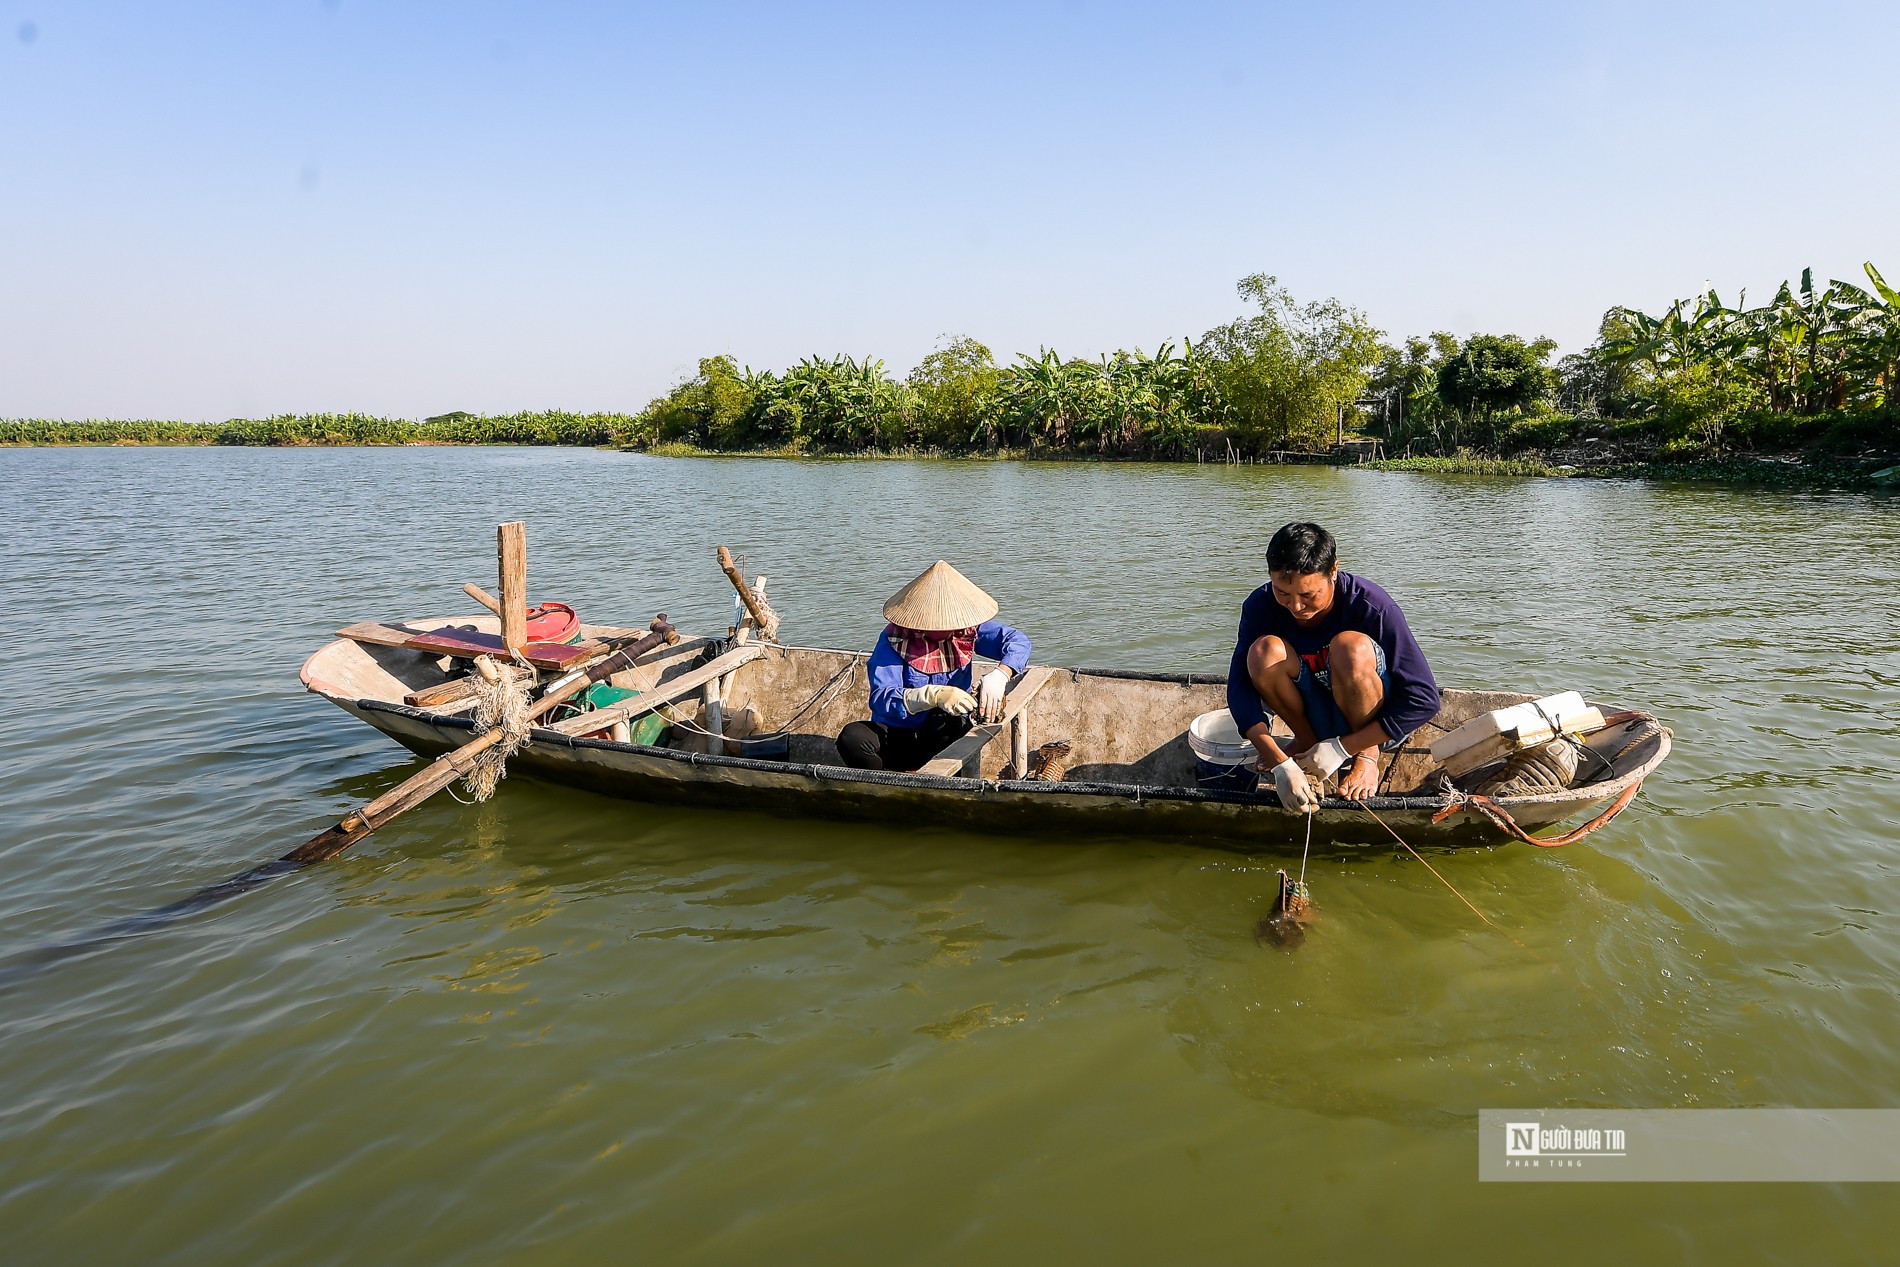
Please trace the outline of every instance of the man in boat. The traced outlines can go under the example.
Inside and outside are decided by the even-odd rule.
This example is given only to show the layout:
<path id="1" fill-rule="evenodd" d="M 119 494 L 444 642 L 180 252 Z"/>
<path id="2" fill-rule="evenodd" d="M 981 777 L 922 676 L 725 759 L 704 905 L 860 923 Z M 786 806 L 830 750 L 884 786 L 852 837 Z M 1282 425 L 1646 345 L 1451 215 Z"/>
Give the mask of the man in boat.
<path id="1" fill-rule="evenodd" d="M 1021 631 L 996 621 L 997 602 L 941 559 L 896 593 L 882 608 L 887 622 L 868 661 L 872 720 L 846 724 L 836 742 L 846 765 L 863 769 L 915 770 L 971 728 L 973 714 L 990 721 L 1001 714 L 1007 682 L 1029 664 L 1031 641 Z M 979 655 L 999 661 L 980 681 L 974 680 L 974 659 Z"/>
<path id="2" fill-rule="evenodd" d="M 1436 715 L 1441 699 L 1433 675 L 1396 602 L 1378 584 L 1338 569 L 1336 539 L 1317 523 L 1289 523 L 1273 536 L 1266 551 L 1270 579 L 1245 600 L 1227 685 L 1228 705 L 1240 731 L 1257 749 L 1257 770 L 1270 777 L 1285 808 L 1311 812 L 1319 806 L 1318 784 L 1337 774 L 1339 796 L 1362 801 L 1378 790 L 1380 751 L 1398 748 L 1413 730 Z M 1269 713 L 1278 715 L 1292 733 L 1289 752 L 1268 732 Z"/>

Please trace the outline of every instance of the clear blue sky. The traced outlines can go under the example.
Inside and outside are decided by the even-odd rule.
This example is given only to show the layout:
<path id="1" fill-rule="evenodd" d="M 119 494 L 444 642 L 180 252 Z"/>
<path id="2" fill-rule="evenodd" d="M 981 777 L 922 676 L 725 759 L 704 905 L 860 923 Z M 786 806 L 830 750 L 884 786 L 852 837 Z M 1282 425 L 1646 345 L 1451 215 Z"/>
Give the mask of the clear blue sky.
<path id="1" fill-rule="evenodd" d="M 1446 3 L 907 5 L 274 2 L 0 3 L 0 416 L 205 418 L 348 409 L 405 416 L 546 407 L 633 410 L 716 351 L 763 369 L 816 353 L 876 354 L 902 374 L 945 333 L 970 333 L 1006 357 L 1043 346 L 1083 355 L 1196 334 L 1239 313 L 1233 281 L 1254 270 L 1277 274 L 1301 299 L 1338 295 L 1395 336 L 1437 329 L 1547 334 L 1576 349 L 1611 303 L 1656 309 L 1708 285 L 1761 298 L 1802 267 L 1856 280 L 1867 258 L 1900 275 L 1900 95 L 1893 92 L 1900 4 Z"/>

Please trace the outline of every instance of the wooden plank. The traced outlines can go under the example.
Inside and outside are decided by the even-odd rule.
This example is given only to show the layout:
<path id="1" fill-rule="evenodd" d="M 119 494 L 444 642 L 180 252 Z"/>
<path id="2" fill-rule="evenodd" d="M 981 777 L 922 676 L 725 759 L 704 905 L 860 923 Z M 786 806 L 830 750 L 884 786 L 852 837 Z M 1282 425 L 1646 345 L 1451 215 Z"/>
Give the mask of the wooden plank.
<path id="1" fill-rule="evenodd" d="M 939 755 L 918 769 L 917 773 L 954 777 L 958 776 L 963 767 L 1009 726 L 1056 671 L 1049 667 L 1031 667 L 1010 682 L 1002 715 L 997 721 L 978 725 L 966 734 L 945 747 Z M 1019 772 L 1019 777 L 1024 777 L 1027 772 Z"/>
<path id="2" fill-rule="evenodd" d="M 639 690 L 650 689 L 664 670 L 683 655 L 695 654 L 708 641 L 703 638 L 682 639 L 678 644 L 664 644 L 640 657 L 638 661 L 611 675 L 611 684 Z M 451 711 L 463 711 L 475 693 L 478 678 L 471 674 L 405 695 L 403 702 L 414 707 L 442 710 L 457 705 Z M 644 631 L 625 629 L 614 631 L 614 637 L 630 640 L 643 636 Z M 525 678 L 529 671 L 512 665 L 498 665 L 501 670 L 518 678 Z M 607 643 L 594 643 L 604 651 Z"/>
<path id="3" fill-rule="evenodd" d="M 689 662 L 700 654 L 711 639 L 698 636 L 682 637 L 677 643 L 664 646 L 649 654 L 641 657 L 637 662 L 611 675 L 608 680 L 611 685 L 643 692 L 653 689 L 667 673 Z"/>
<path id="4" fill-rule="evenodd" d="M 525 522 L 513 521 L 498 525 L 498 569 L 499 573 L 501 634 L 503 644 L 511 655 L 522 650 L 527 644 L 526 620 L 527 604 Z"/>
<path id="5" fill-rule="evenodd" d="M 705 665 L 682 674 L 637 697 L 552 724 L 546 728 L 571 736 L 590 734 L 608 727 L 618 720 L 630 720 L 697 691 L 707 683 L 764 655 L 764 649 L 756 645 L 746 645 L 727 653 Z"/>
<path id="6" fill-rule="evenodd" d="M 502 639 L 498 635 L 450 628 L 428 631 L 416 630 L 382 622 L 359 622 L 336 631 L 338 636 L 361 644 L 408 649 L 431 655 L 444 655 L 471 660 L 478 655 L 505 655 Z M 577 644 L 551 643 L 529 643 L 524 649 L 524 657 L 537 668 L 565 669 L 604 650 L 603 643 L 590 641 Z"/>
<path id="7" fill-rule="evenodd" d="M 409 640 L 420 632 L 384 622 L 366 621 L 356 623 L 336 630 L 336 636 L 366 645 L 400 648 L 406 648 Z"/>

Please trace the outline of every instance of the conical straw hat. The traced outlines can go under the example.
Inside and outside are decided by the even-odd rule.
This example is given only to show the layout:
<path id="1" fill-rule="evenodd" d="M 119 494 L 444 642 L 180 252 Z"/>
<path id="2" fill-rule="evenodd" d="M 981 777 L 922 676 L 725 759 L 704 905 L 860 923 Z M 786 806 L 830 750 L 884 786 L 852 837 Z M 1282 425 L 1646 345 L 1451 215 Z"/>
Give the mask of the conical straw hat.
<path id="1" fill-rule="evenodd" d="M 890 598 L 882 609 L 885 618 L 898 626 L 921 631 L 957 630 L 979 625 L 996 615 L 999 606 L 995 600 L 945 561 L 939 560 Z"/>

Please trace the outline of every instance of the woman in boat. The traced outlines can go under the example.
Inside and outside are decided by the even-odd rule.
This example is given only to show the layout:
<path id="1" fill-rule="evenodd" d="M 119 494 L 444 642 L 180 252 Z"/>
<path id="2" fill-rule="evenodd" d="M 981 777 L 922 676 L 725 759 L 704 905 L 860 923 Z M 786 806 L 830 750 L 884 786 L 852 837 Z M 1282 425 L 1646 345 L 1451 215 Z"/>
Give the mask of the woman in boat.
<path id="1" fill-rule="evenodd" d="M 997 601 L 941 559 L 897 592 L 883 607 L 886 625 L 868 662 L 872 719 L 847 724 L 836 741 L 845 764 L 859 769 L 915 770 L 972 727 L 972 713 L 988 721 L 1000 715 L 1008 681 L 1028 665 L 1032 645 L 1025 633 L 996 621 Z M 999 661 L 980 681 L 974 680 L 974 659 L 979 655 Z"/>

